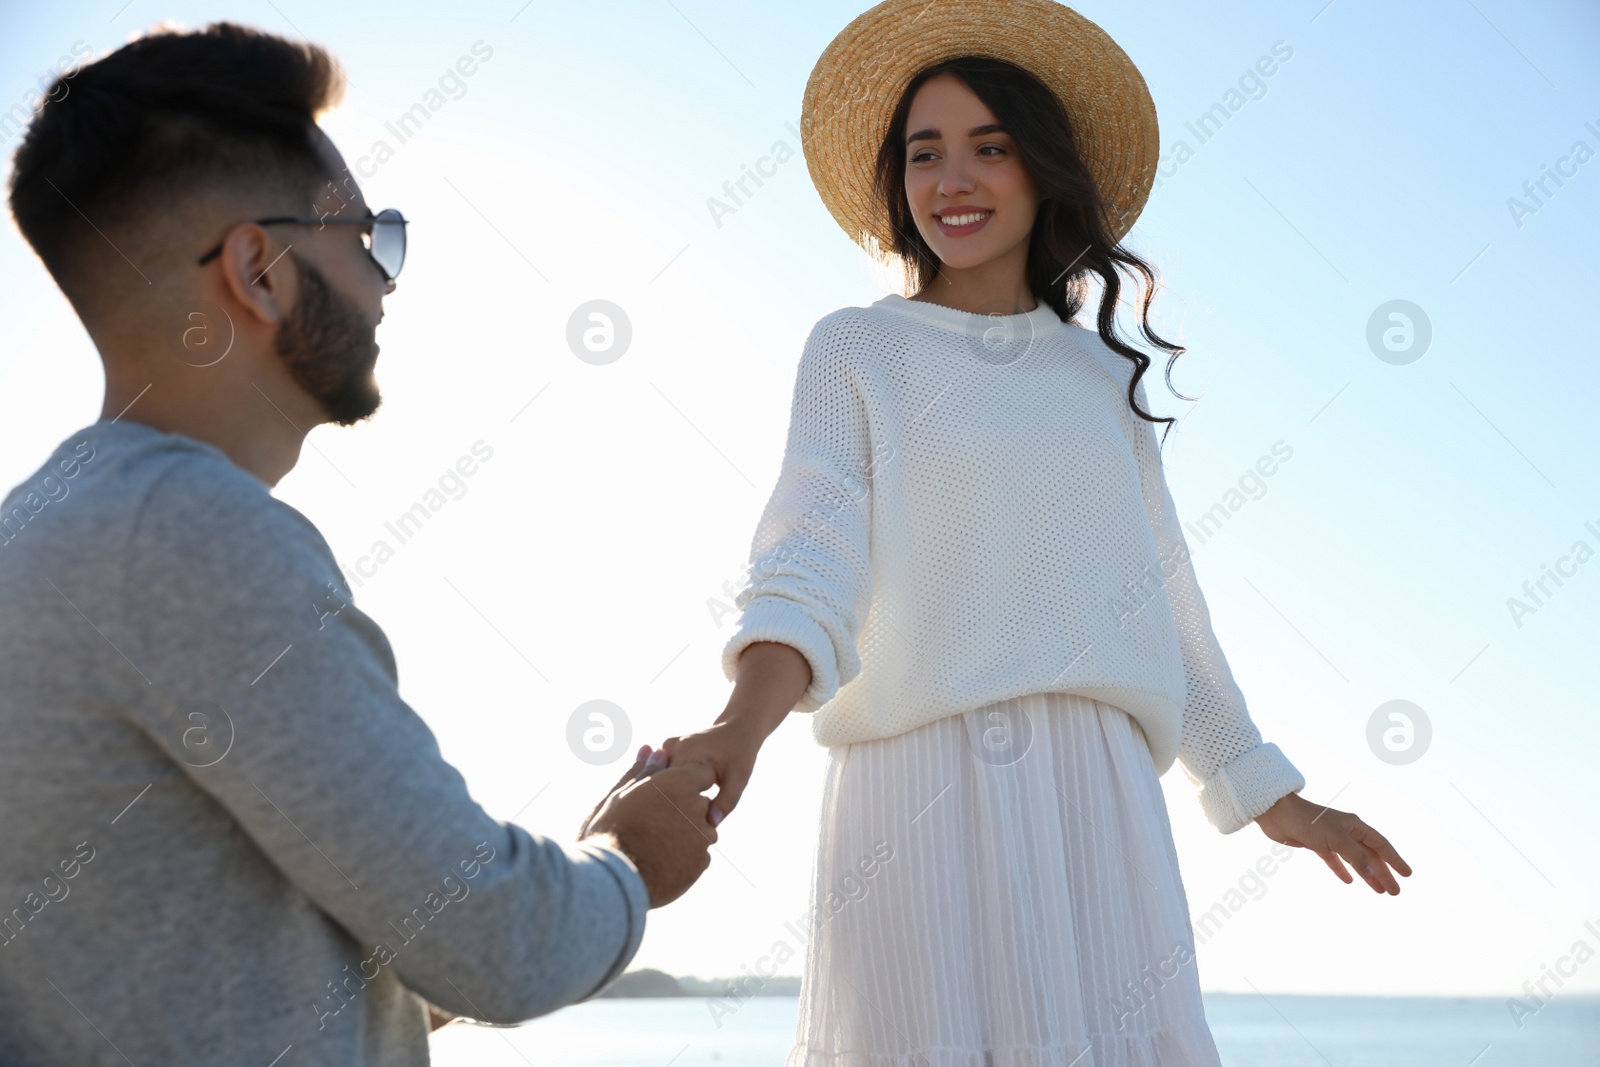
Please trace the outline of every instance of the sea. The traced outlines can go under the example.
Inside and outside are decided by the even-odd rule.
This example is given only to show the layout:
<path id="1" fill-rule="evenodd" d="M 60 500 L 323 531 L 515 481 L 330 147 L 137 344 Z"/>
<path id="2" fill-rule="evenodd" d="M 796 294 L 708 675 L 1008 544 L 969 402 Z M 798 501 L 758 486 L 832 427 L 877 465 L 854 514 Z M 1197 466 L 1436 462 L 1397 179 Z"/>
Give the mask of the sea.
<path id="1" fill-rule="evenodd" d="M 1207 1014 L 1224 1067 L 1600 1067 L 1600 997 L 1556 997 L 1533 1014 L 1514 1019 L 1504 998 L 1343 997 L 1240 994 L 1206 994 Z M 756 997 L 719 1016 L 716 1003 L 697 997 L 592 1000 L 515 1027 L 493 1027 L 457 1021 L 434 1033 L 431 1056 L 439 1067 L 781 1067 L 794 1039 L 798 1002 L 794 997 Z"/>

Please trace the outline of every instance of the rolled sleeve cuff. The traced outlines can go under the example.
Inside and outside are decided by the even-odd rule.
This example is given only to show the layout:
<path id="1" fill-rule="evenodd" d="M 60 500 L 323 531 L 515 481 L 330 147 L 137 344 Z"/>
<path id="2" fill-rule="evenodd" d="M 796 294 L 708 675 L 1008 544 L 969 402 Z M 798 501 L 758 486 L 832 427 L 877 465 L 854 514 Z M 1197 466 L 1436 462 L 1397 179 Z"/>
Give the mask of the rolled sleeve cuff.
<path id="1" fill-rule="evenodd" d="M 794 648 L 806 658 L 811 670 L 811 683 L 794 710 L 813 712 L 833 697 L 841 683 L 835 647 L 826 630 L 797 602 L 782 597 L 762 596 L 751 600 L 745 608 L 739 630 L 724 647 L 722 661 L 725 677 L 731 681 L 735 678 L 739 656 L 750 644 L 761 642 L 782 643 Z"/>
<path id="2" fill-rule="evenodd" d="M 624 854 L 612 848 L 592 843 L 580 843 L 574 848 L 597 859 L 607 873 L 603 875 L 595 871 L 595 892 L 605 892 L 607 884 L 614 885 L 624 905 L 627 927 L 622 948 L 598 984 L 580 999 L 587 1000 L 603 990 L 619 977 L 638 951 L 643 938 L 649 905 L 648 890 L 635 866 Z"/>
<path id="3" fill-rule="evenodd" d="M 1240 755 L 1218 769 L 1216 773 L 1202 783 L 1199 797 L 1206 817 L 1221 833 L 1230 834 L 1246 826 L 1284 796 L 1305 788 L 1305 779 L 1275 744 L 1265 743 Z"/>

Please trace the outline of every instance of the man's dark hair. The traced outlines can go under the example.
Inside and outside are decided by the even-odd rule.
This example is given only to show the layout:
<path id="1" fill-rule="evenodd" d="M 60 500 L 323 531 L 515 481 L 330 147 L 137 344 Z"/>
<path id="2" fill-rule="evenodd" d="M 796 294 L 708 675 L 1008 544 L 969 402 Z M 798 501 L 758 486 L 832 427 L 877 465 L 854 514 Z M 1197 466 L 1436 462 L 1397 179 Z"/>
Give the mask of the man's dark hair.
<path id="1" fill-rule="evenodd" d="M 53 100 L 54 85 L 15 153 L 9 202 L 17 225 L 68 297 L 78 304 L 74 283 L 96 257 L 119 255 L 103 234 L 143 224 L 194 197 L 218 189 L 265 192 L 307 211 L 318 186 L 330 176 L 317 156 L 312 133 L 317 116 L 338 102 L 344 83 L 336 62 L 324 50 L 223 21 L 194 32 L 157 30 L 76 71 L 71 92 Z"/>

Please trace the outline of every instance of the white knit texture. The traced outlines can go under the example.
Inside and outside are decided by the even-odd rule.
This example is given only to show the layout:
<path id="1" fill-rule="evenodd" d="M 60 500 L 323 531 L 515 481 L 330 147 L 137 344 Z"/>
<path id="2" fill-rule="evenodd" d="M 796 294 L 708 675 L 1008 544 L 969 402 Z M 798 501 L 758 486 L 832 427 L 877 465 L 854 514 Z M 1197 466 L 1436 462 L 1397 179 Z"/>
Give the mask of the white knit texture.
<path id="1" fill-rule="evenodd" d="M 1023 315 L 986 316 L 889 295 L 864 308 L 842 308 L 816 323 L 799 361 L 783 467 L 753 539 L 749 582 L 738 596 L 741 626 L 724 648 L 723 667 L 731 680 L 742 649 L 757 640 L 787 643 L 807 657 L 814 679 L 797 708 L 815 712 L 814 738 L 825 746 L 893 736 L 949 715 L 1037 692 L 1074 693 L 1120 707 L 1139 721 L 1160 774 L 1177 758 L 1198 785 L 1207 818 L 1225 834 L 1243 826 L 1305 780 L 1275 745 L 1263 744 L 1213 631 L 1166 481 L 1153 426 L 1130 411 L 1125 393 L 1134 367 L 1089 330 L 1063 323 L 1046 303 Z M 1148 412 L 1142 380 L 1136 394 Z"/>

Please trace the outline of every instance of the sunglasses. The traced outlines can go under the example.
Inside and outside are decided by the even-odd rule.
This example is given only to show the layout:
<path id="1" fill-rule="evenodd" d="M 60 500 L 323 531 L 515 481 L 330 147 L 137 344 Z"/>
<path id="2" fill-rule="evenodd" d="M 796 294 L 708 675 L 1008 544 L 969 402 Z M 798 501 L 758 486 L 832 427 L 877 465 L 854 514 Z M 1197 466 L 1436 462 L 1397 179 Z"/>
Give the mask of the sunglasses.
<path id="1" fill-rule="evenodd" d="M 278 216 L 254 220 L 256 225 L 295 224 L 341 224 L 361 226 L 364 243 L 369 255 L 386 280 L 393 281 L 398 275 L 403 265 L 406 251 L 406 220 L 397 209 L 389 208 L 361 218 Z M 220 255 L 223 247 L 220 243 L 198 259 L 198 265 L 205 265 Z"/>

